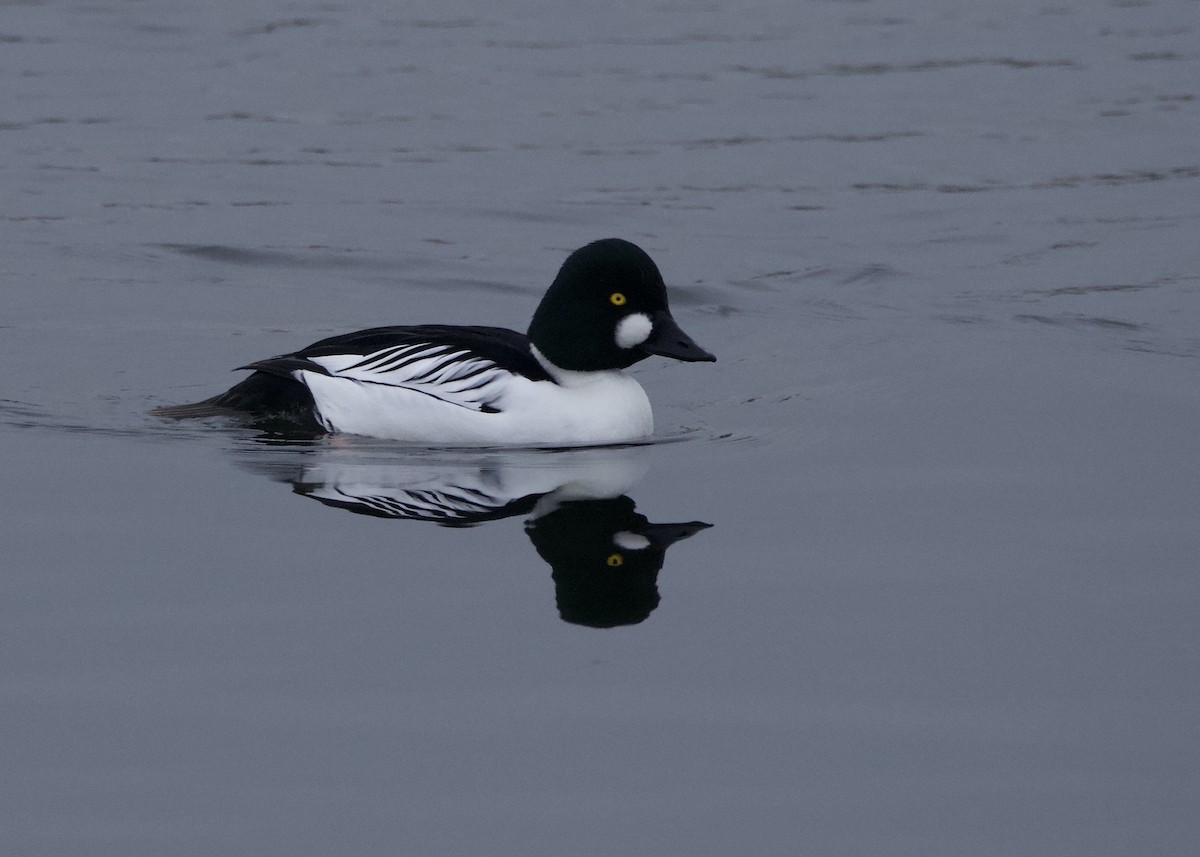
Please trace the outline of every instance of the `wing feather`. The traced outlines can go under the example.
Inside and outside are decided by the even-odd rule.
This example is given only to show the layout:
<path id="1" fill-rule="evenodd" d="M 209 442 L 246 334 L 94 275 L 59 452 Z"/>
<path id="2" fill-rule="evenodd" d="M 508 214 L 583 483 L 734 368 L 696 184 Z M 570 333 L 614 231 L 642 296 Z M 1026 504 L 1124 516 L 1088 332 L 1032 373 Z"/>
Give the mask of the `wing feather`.
<path id="1" fill-rule="evenodd" d="M 416 327 L 410 328 L 378 329 L 370 336 L 352 335 L 343 339 L 344 351 L 337 348 L 338 340 L 326 340 L 301 352 L 253 364 L 255 369 L 285 372 L 312 371 L 332 378 L 414 391 L 472 411 L 495 412 L 504 389 L 503 383 L 516 375 L 529 376 L 530 363 L 534 368 L 534 380 L 549 380 L 536 375 L 545 372 L 531 355 L 525 338 L 508 330 L 502 339 L 494 335 L 496 329 Z"/>
<path id="2" fill-rule="evenodd" d="M 502 411 L 506 380 L 555 381 L 533 354 L 527 335 L 496 327 L 423 325 L 373 328 L 327 338 L 296 352 L 258 361 L 238 368 L 254 370 L 252 375 L 224 393 L 194 404 L 157 409 L 159 416 L 182 418 L 242 413 L 298 415 L 308 423 L 330 430 L 313 395 L 314 375 L 325 376 L 319 384 L 326 389 L 330 380 L 407 390 L 476 412 L 495 413 Z"/>

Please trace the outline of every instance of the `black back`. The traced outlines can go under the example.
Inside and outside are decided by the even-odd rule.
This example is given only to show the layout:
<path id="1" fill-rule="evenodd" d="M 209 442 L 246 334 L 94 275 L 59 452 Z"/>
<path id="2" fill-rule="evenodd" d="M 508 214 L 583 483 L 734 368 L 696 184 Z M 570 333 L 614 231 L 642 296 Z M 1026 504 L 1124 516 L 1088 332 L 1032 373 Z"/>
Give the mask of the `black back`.
<path id="1" fill-rule="evenodd" d="M 441 345 L 466 350 L 494 363 L 499 367 L 535 380 L 550 381 L 551 377 L 532 354 L 527 336 L 509 329 L 485 326 L 418 325 L 373 328 L 324 339 L 292 354 L 273 359 L 299 358 L 303 359 L 342 354 L 366 355 L 392 347 L 420 344 Z"/>

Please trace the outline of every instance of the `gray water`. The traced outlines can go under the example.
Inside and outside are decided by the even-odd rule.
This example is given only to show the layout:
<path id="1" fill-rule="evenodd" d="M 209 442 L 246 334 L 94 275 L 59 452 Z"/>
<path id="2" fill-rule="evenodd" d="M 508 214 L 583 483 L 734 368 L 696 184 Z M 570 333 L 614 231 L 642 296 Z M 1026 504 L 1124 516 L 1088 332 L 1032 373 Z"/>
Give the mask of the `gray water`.
<path id="1" fill-rule="evenodd" d="M 1200 4 L 1194 1 L 607 3 L 594 8 L 536 3 L 98 2 L 0 5 L 0 442 L 4 465 L 0 610 L 0 853 L 16 855 L 1101 855 L 1194 855 L 1199 844 L 1197 550 L 1200 546 Z M 524 325 L 566 252 L 610 234 L 639 242 L 661 266 L 681 325 L 720 358 L 716 365 L 646 361 L 635 370 L 654 403 L 661 444 L 596 452 L 440 452 L 343 437 L 283 444 L 224 423 L 168 424 L 145 415 L 153 406 L 205 398 L 237 380 L 230 368 L 357 327 L 426 322 Z M 606 476 L 648 522 L 697 524 L 642 575 L 651 587 L 618 627 L 598 629 L 560 616 L 568 585 L 523 509 L 467 528 L 384 517 L 416 484 L 556 496 L 581 473 Z"/>

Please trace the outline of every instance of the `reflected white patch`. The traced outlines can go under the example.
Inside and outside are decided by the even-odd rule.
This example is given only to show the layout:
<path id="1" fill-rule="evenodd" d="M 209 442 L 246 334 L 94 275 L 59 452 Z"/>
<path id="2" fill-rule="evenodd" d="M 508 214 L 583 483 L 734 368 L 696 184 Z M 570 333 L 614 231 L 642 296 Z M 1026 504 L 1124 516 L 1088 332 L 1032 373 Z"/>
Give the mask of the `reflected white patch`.
<path id="1" fill-rule="evenodd" d="M 646 537 L 642 535 L 627 531 L 623 531 L 616 533 L 613 537 L 613 542 L 616 546 L 625 550 L 635 551 L 644 549 L 650 545 L 650 540 Z"/>
<path id="2" fill-rule="evenodd" d="M 623 349 L 628 349 L 645 342 L 652 332 L 653 325 L 649 317 L 643 313 L 633 313 L 622 319 L 616 327 L 615 336 L 616 344 Z"/>

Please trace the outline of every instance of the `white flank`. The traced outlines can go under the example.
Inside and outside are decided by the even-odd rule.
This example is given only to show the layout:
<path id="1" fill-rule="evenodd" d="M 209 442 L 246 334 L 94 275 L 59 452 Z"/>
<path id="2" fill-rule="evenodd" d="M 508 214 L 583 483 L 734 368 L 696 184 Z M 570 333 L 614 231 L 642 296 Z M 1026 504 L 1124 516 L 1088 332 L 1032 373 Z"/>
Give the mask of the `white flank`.
<path id="1" fill-rule="evenodd" d="M 435 348 L 417 347 L 384 351 L 364 357 L 359 355 L 315 358 L 331 375 L 298 370 L 294 375 L 312 391 L 319 421 L 329 430 L 382 438 L 438 444 L 495 445 L 578 445 L 616 443 L 647 437 L 653 430 L 652 412 L 645 392 L 635 380 L 619 371 L 573 372 L 558 369 L 533 351 L 559 383 L 536 381 L 509 372 L 476 355 Z"/>

